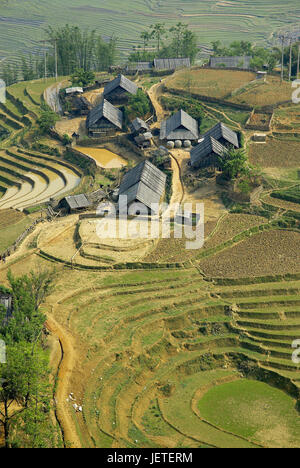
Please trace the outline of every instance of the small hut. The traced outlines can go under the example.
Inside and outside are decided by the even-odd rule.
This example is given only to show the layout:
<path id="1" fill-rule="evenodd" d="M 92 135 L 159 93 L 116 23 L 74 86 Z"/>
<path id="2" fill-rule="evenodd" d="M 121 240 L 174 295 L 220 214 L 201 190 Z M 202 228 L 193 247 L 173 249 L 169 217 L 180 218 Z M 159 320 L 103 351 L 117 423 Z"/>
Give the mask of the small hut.
<path id="1" fill-rule="evenodd" d="M 103 134 L 112 133 L 122 129 L 123 125 L 123 113 L 106 100 L 104 99 L 102 103 L 91 110 L 87 118 L 86 122 L 86 126 L 91 137 L 103 136 Z"/>
<path id="2" fill-rule="evenodd" d="M 150 128 L 146 122 L 139 118 L 137 118 L 131 122 L 130 126 L 130 130 L 133 136 L 135 137 L 141 134 L 146 133 L 150 131 Z"/>

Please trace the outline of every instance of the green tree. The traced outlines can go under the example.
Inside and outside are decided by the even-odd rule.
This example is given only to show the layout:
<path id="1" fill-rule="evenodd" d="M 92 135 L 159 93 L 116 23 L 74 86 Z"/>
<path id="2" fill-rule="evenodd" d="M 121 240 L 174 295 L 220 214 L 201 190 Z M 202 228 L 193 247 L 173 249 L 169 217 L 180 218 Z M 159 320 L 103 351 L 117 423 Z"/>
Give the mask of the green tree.
<path id="1" fill-rule="evenodd" d="M 238 178 L 239 176 L 247 174 L 249 170 L 247 162 L 247 155 L 243 149 L 228 148 L 224 155 L 219 157 L 219 165 L 221 168 L 223 175 L 226 179 L 231 180 Z"/>
<path id="2" fill-rule="evenodd" d="M 52 110 L 49 106 L 43 104 L 42 109 L 40 116 L 37 120 L 37 124 L 39 127 L 39 131 L 43 134 L 45 134 L 49 132 L 51 128 L 53 128 L 58 120 L 59 120 L 59 116 L 54 112 Z"/>
<path id="3" fill-rule="evenodd" d="M 95 80 L 95 73 L 89 70 L 85 71 L 82 67 L 81 69 L 76 69 L 72 76 L 71 75 L 72 86 L 78 86 L 85 87 L 94 82 Z"/>
<path id="4" fill-rule="evenodd" d="M 155 25 L 151 25 L 150 27 L 151 29 L 151 37 L 155 39 L 157 44 L 157 53 L 159 54 L 161 46 L 162 41 L 164 37 L 165 37 L 167 32 L 165 26 L 165 24 L 161 23 L 157 23 Z"/>

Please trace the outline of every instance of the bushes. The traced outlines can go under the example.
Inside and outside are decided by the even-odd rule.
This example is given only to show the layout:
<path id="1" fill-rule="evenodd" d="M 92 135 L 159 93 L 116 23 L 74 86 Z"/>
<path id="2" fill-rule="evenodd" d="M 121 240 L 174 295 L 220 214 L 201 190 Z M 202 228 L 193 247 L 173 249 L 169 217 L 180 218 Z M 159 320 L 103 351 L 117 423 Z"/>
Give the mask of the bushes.
<path id="1" fill-rule="evenodd" d="M 32 150 L 46 154 L 53 156 L 55 156 L 60 157 L 61 155 L 58 149 L 54 147 L 51 147 L 47 145 L 37 142 L 35 142 L 31 147 Z"/>
<path id="2" fill-rule="evenodd" d="M 277 192 L 272 192 L 271 197 L 275 198 L 280 199 L 294 203 L 300 203 L 300 185 L 288 189 Z"/>

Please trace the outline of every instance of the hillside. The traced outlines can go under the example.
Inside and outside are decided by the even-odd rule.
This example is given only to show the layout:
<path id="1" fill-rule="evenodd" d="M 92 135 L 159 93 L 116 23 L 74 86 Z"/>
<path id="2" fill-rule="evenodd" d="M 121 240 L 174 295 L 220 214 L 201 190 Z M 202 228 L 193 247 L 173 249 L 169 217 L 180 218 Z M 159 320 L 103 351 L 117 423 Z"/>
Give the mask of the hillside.
<path id="1" fill-rule="evenodd" d="M 1 23 L 0 34 L 0 58 L 30 52 L 38 52 L 40 47 L 37 41 L 42 40 L 42 31 L 48 25 L 78 24 L 83 27 L 95 28 L 105 36 L 117 35 L 120 40 L 120 47 L 125 54 L 137 42 L 139 34 L 145 27 L 156 22 L 163 22 L 170 24 L 180 21 L 187 22 L 198 35 L 199 43 L 208 45 L 212 41 L 218 39 L 222 41 L 239 40 L 243 39 L 261 43 L 270 39 L 273 33 L 286 26 L 296 24 L 300 11 L 298 2 L 294 0 L 283 2 L 270 0 L 255 2 L 247 0 L 236 0 L 220 2 L 215 0 L 193 0 L 182 2 L 175 0 L 167 0 L 163 2 L 155 0 L 127 0 L 125 9 L 124 3 L 119 0 L 103 0 L 100 8 L 98 0 L 92 0 L 87 4 L 85 0 L 65 1 L 52 0 L 50 9 L 47 0 L 29 0 L 25 1 L 11 0 L 6 1 L 0 0 L 0 19 Z"/>

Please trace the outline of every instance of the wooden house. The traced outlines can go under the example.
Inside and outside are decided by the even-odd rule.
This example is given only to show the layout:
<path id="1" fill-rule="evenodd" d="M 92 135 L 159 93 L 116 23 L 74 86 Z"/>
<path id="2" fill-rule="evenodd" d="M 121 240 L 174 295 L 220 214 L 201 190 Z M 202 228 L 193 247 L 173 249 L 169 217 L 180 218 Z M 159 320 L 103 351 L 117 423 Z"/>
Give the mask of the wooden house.
<path id="1" fill-rule="evenodd" d="M 88 130 L 89 136 L 94 137 L 101 136 L 108 133 L 113 133 L 122 130 L 123 124 L 123 114 L 120 110 L 115 107 L 110 103 L 104 99 L 102 103 L 91 110 L 88 115 L 86 122 L 86 126 Z"/>
<path id="2" fill-rule="evenodd" d="M 206 137 L 212 137 L 224 146 L 228 147 L 232 146 L 236 148 L 239 148 L 239 142 L 237 133 L 232 130 L 223 123 L 221 121 L 205 133 L 202 137 L 202 139 Z"/>
<path id="3" fill-rule="evenodd" d="M 222 157 L 226 151 L 226 147 L 214 138 L 210 136 L 206 136 L 197 146 L 192 149 L 190 154 L 191 162 L 191 166 L 195 168 L 209 168 L 218 169 L 220 165 L 219 162 L 219 157 Z"/>
<path id="4" fill-rule="evenodd" d="M 73 107 L 72 112 L 73 110 L 73 114 L 78 115 L 88 115 L 92 107 L 91 103 L 83 96 L 79 96 L 74 98 L 72 103 Z"/>
<path id="5" fill-rule="evenodd" d="M 173 71 L 184 68 L 189 68 L 191 67 L 191 63 L 189 58 L 167 58 L 165 59 L 154 59 L 154 69 L 157 71 L 168 70 Z"/>
<path id="6" fill-rule="evenodd" d="M 175 140 L 183 141 L 188 140 L 192 142 L 198 141 L 199 137 L 199 129 L 197 121 L 194 119 L 184 111 L 181 110 L 175 114 L 168 119 L 162 122 L 161 126 L 160 135 L 160 140 L 171 141 L 177 141 Z"/>
<path id="7" fill-rule="evenodd" d="M 111 102 L 116 104 L 118 103 L 122 103 L 127 101 L 130 95 L 136 95 L 138 90 L 138 86 L 133 82 L 124 76 L 125 75 L 120 74 L 119 76 L 105 86 L 103 94 L 105 99 L 107 99 Z"/>
<path id="8" fill-rule="evenodd" d="M 134 203 L 138 202 L 145 206 L 148 213 L 157 212 L 157 208 L 165 191 L 166 179 L 166 175 L 150 162 L 146 160 L 125 174 L 119 189 L 119 201 L 121 196 L 127 196 L 127 206 L 129 207 Z"/>

